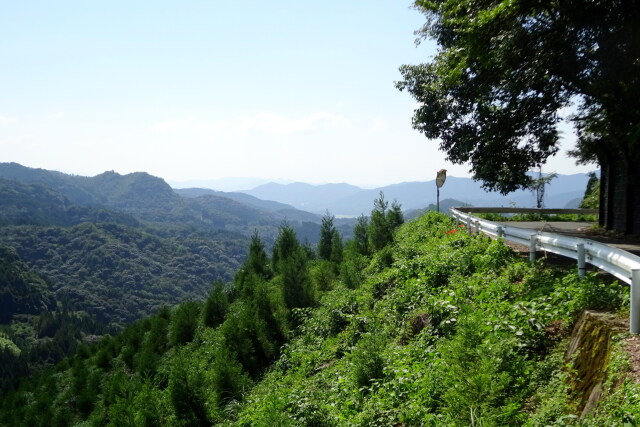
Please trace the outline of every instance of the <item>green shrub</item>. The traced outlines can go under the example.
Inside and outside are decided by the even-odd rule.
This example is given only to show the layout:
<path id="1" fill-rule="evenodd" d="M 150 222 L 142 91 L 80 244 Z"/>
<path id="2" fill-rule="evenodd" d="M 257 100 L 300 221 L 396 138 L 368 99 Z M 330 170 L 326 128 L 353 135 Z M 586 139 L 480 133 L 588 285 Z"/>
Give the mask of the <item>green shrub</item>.
<path id="1" fill-rule="evenodd" d="M 337 269 L 336 264 L 330 261 L 323 260 L 319 260 L 312 265 L 309 273 L 312 286 L 314 289 L 320 292 L 325 292 L 332 288 L 333 285 L 337 278 Z"/>
<path id="2" fill-rule="evenodd" d="M 382 379 L 384 370 L 384 351 L 386 342 L 383 337 L 375 333 L 366 333 L 360 339 L 350 355 L 350 359 L 352 367 L 352 374 L 355 385 L 361 390 L 365 392 L 369 390 L 374 380 Z"/>
<path id="3" fill-rule="evenodd" d="M 443 340 L 437 347 L 440 354 L 438 367 L 439 373 L 442 377 L 442 392 L 443 412 L 455 425 L 516 425 L 522 423 L 522 415 L 519 410 L 524 399 L 523 390 L 520 384 L 524 381 L 527 364 L 524 358 L 517 352 L 517 340 L 515 334 L 509 335 L 492 333 L 480 315 L 474 315 L 461 321 L 456 334 L 447 340 Z"/>
<path id="4" fill-rule="evenodd" d="M 169 329 L 170 344 L 174 346 L 183 345 L 191 341 L 194 337 L 197 326 L 198 327 L 200 316 L 201 303 L 193 301 L 189 301 L 178 306 L 173 313 Z"/>
<path id="5" fill-rule="evenodd" d="M 205 302 L 203 313 L 203 322 L 205 326 L 212 327 L 216 327 L 222 323 L 228 310 L 230 303 L 230 299 L 224 284 L 217 282 L 213 284 L 211 292 Z"/>
<path id="6" fill-rule="evenodd" d="M 187 426 L 198 425 L 206 426 L 211 424 L 205 402 L 204 377 L 189 360 L 186 353 L 178 351 L 173 357 L 169 382 L 169 394 L 176 416 L 180 420 L 180 424 Z"/>

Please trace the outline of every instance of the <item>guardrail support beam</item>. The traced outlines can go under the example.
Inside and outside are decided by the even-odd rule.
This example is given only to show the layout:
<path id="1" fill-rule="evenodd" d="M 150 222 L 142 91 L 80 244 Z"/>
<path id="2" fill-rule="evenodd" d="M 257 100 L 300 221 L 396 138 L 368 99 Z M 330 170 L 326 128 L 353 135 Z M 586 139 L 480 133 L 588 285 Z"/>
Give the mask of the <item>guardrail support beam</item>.
<path id="1" fill-rule="evenodd" d="M 504 238 L 505 232 L 504 233 L 504 228 L 502 226 L 498 226 L 497 230 L 497 234 L 498 238 Z"/>
<path id="2" fill-rule="evenodd" d="M 586 272 L 585 255 L 585 248 L 583 243 L 578 243 L 577 245 L 576 243 L 577 251 L 577 260 L 578 274 L 580 278 L 584 277 Z"/>
<path id="3" fill-rule="evenodd" d="M 631 272 L 630 307 L 630 332 L 633 334 L 640 334 L 640 269 L 633 269 Z"/>
<path id="4" fill-rule="evenodd" d="M 530 235 L 529 254 L 529 260 L 533 263 L 536 259 L 536 246 L 537 234 L 532 234 Z"/>

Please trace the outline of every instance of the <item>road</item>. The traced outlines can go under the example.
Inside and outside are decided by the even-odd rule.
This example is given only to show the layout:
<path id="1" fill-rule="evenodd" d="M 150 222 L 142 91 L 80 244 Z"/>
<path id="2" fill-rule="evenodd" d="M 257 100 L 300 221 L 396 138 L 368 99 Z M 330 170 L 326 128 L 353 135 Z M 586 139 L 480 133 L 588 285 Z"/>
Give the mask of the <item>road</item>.
<path id="1" fill-rule="evenodd" d="M 508 221 L 504 222 L 497 222 L 502 225 L 537 231 L 541 231 L 584 238 L 604 243 L 640 256 L 640 237 L 614 237 L 594 232 L 593 227 L 594 223 L 588 222 L 533 222 Z"/>

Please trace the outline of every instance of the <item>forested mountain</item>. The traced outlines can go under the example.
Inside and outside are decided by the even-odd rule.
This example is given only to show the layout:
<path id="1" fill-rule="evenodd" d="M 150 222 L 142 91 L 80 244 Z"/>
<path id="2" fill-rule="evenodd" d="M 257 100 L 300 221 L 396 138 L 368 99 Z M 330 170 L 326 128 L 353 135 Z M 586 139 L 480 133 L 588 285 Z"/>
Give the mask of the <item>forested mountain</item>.
<path id="1" fill-rule="evenodd" d="M 104 333 L 106 327 L 83 312 L 70 311 L 66 298 L 59 299 L 51 285 L 37 273 L 28 267 L 12 249 L 0 244 L 0 392 L 13 386 L 25 375 L 36 372 L 48 367 L 74 351 L 78 343 Z"/>
<path id="2" fill-rule="evenodd" d="M 85 222 L 112 222 L 136 227 L 140 225 L 138 220 L 129 214 L 94 206 L 86 206 L 74 204 L 65 196 L 47 185 L 39 183 L 28 183 L 0 178 L 0 225 L 20 225 L 25 224 L 59 226 L 68 226 L 75 225 Z"/>
<path id="3" fill-rule="evenodd" d="M 21 426 L 94 425 L 417 425 L 568 426 L 635 425 L 640 418 L 639 388 L 625 351 L 625 333 L 593 343 L 575 344 L 577 350 L 568 351 L 570 330 L 586 309 L 615 312 L 628 303 L 628 288 L 592 275 L 580 280 L 573 269 L 553 268 L 522 259 L 500 241 L 467 232 L 447 216 L 430 213 L 399 228 L 402 218 L 383 200 L 377 199 L 369 220 L 358 222 L 355 238 L 343 247 L 330 217 L 323 218 L 321 238 L 315 252 L 302 246 L 291 227 L 281 227 L 270 255 L 257 234 L 252 239 L 248 256 L 230 285 L 214 284 L 205 302 L 188 302 L 130 325 L 123 333 L 84 347 L 54 369 L 21 384 L 17 390 L 0 396 L 0 424 Z M 600 386 L 597 397 L 590 391 Z"/>
<path id="4" fill-rule="evenodd" d="M 5 387 L 21 375 L 64 357 L 82 341 L 108 332 L 114 333 L 136 320 L 186 300 L 203 300 L 214 281 L 229 282 L 245 258 L 251 235 L 258 231 L 270 248 L 284 220 L 311 244 L 317 242 L 320 226 L 320 216 L 300 212 L 286 206 L 271 207 L 276 203 L 237 201 L 219 194 L 205 194 L 187 198 L 178 194 L 161 179 L 142 173 L 124 175 L 108 172 L 92 177 L 82 177 L 26 167 L 13 163 L 1 163 L 0 168 L 0 263 L 2 267 L 0 287 L 0 327 L 5 337 L 1 350 L 16 349 L 4 353 L 3 364 L 13 373 L 0 387 Z M 241 199 L 253 199 L 249 196 L 240 195 Z"/>
<path id="5" fill-rule="evenodd" d="M 103 322 L 116 328 L 155 311 L 164 305 L 171 305 L 183 300 L 203 298 L 213 280 L 229 281 L 242 261 L 250 236 L 257 231 L 269 248 L 277 234 L 279 226 L 285 222 L 295 230 L 302 241 L 314 244 L 319 236 L 320 216 L 296 210 L 287 205 L 262 201 L 247 195 L 194 190 L 173 191 L 163 180 L 144 173 L 136 173 L 122 176 L 113 172 L 106 172 L 94 177 L 82 177 L 26 167 L 13 163 L 1 163 L 0 168 L 0 243 L 9 247 L 31 268 L 47 280 L 55 293 Z"/>
<path id="6" fill-rule="evenodd" d="M 36 272 L 47 280 L 57 296 L 65 298 L 72 306 L 85 311 L 100 321 L 117 329 L 132 321 L 156 311 L 163 305 L 172 305 L 186 299 L 203 298 L 213 280 L 230 281 L 244 256 L 250 225 L 277 230 L 278 223 L 263 218 L 258 211 L 227 199 L 213 200 L 202 198 L 186 201 L 160 179 L 141 173 L 124 176 L 109 172 L 92 178 L 71 176 L 55 172 L 26 168 L 16 164 L 1 164 L 0 183 L 0 243 L 9 247 Z M 245 234 L 233 232 L 234 227 Z"/>
<path id="7" fill-rule="evenodd" d="M 14 163 L 0 163 L 0 177 L 6 180 L 4 186 L 19 185 L 35 185 L 41 193 L 50 192 L 49 198 L 57 196 L 60 200 L 56 211 L 81 207 L 108 210 L 130 215 L 139 220 L 154 223 L 187 226 L 208 230 L 224 230 L 238 232 L 249 237 L 256 227 L 263 233 L 267 241 L 272 241 L 281 222 L 285 220 L 305 239 L 311 242 L 316 240 L 321 216 L 299 211 L 281 203 L 278 208 L 273 208 L 274 202 L 261 202 L 247 195 L 233 195 L 217 192 L 195 190 L 197 197 L 189 190 L 174 191 L 164 180 L 142 172 L 123 175 L 112 172 L 106 172 L 94 177 L 73 176 L 58 172 L 30 168 Z M 18 206 L 25 200 L 15 200 L 15 193 L 20 194 L 25 188 L 9 190 Z M 29 196 L 38 199 L 45 194 L 37 194 L 33 188 Z M 37 203 L 46 205 L 50 200 L 42 200 Z M 22 210 L 30 212 L 30 205 Z"/>
<path id="8" fill-rule="evenodd" d="M 176 229 L 168 237 L 162 237 L 148 231 L 112 223 L 83 223 L 72 227 L 55 227 L 27 226 L 3 227 L 0 241 L 15 250 L 21 259 L 48 281 L 57 295 L 64 295 L 72 305 L 89 313 L 108 325 L 119 327 L 156 311 L 164 305 L 172 305 L 187 299 L 200 299 L 204 297 L 212 282 L 217 279 L 225 281 L 230 280 L 240 264 L 246 250 L 246 239 L 224 232 L 207 233 Z"/>
<path id="9" fill-rule="evenodd" d="M 0 245 L 0 323 L 5 324 L 11 321 L 14 315 L 27 314 L 37 314 L 55 309 L 55 302 L 52 291 L 45 281 L 26 266 L 13 251 L 4 246 Z"/>

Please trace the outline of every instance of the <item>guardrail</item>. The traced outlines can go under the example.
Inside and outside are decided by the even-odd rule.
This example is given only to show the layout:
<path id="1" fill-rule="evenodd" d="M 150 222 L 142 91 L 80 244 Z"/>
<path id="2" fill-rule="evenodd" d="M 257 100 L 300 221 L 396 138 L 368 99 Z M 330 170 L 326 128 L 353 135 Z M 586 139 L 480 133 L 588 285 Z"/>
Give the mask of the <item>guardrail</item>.
<path id="1" fill-rule="evenodd" d="M 528 230 L 487 221 L 458 210 L 466 208 L 450 208 L 451 215 L 458 221 L 465 223 L 469 233 L 480 232 L 499 238 L 529 246 L 529 258 L 534 262 L 537 250 L 543 250 L 577 260 L 578 273 L 580 277 L 584 277 L 586 262 L 611 274 L 631 286 L 630 325 L 630 333 L 640 334 L 640 257 L 614 247 L 588 239 L 574 237 L 545 232 Z"/>
<path id="2" fill-rule="evenodd" d="M 498 207 L 459 207 L 452 209 L 463 210 L 468 213 L 499 213 L 522 214 L 538 214 L 553 215 L 566 214 L 589 215 L 599 215 L 599 209 L 587 209 L 583 208 L 577 209 L 564 209 L 556 208 L 550 209 L 528 208 Z"/>

